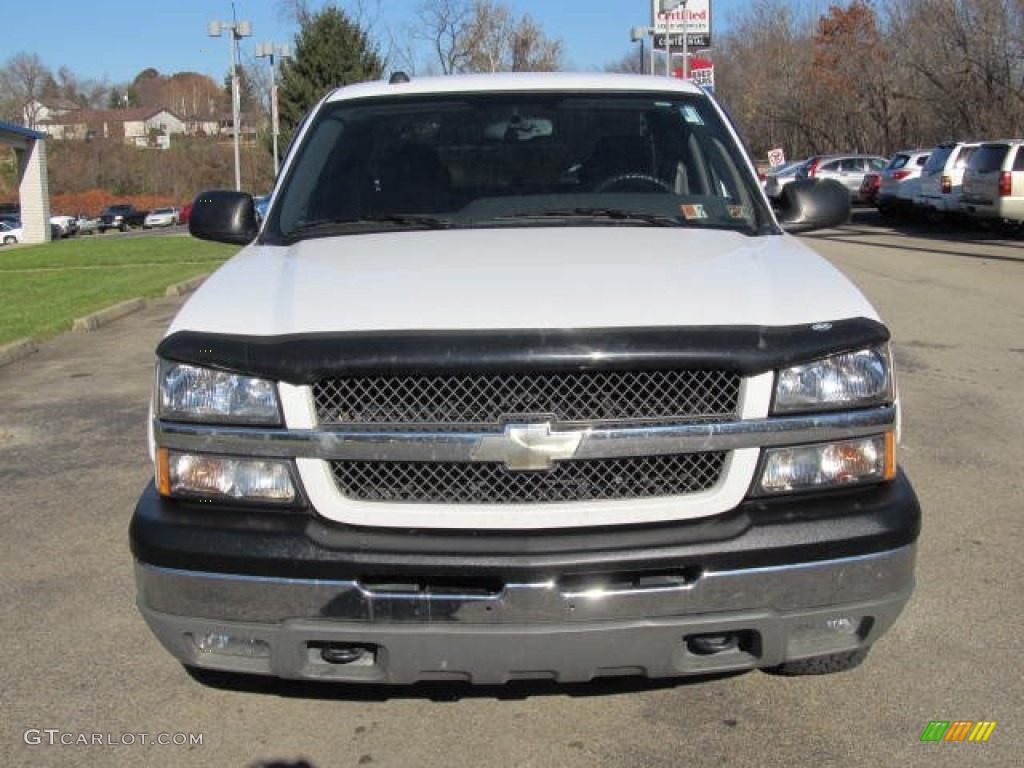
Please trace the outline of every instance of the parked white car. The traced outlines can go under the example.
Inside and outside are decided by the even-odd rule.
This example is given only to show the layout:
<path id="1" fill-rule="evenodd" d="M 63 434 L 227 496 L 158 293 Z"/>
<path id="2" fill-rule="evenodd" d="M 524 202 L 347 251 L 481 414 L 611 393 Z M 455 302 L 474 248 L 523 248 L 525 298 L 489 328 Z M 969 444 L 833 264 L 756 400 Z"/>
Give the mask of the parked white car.
<path id="1" fill-rule="evenodd" d="M 98 231 L 99 223 L 99 218 L 94 216 L 89 216 L 85 214 L 79 214 L 76 220 L 76 224 L 79 234 L 94 234 Z"/>
<path id="2" fill-rule="evenodd" d="M 4 245 L 10 245 L 22 242 L 23 231 L 21 225 L 15 226 L 14 224 L 4 221 L 0 221 L 0 241 Z"/>
<path id="3" fill-rule="evenodd" d="M 62 238 L 72 236 L 78 232 L 77 220 L 76 217 L 67 215 L 51 215 L 50 220 L 51 225 L 56 227 L 59 231 Z"/>
<path id="4" fill-rule="evenodd" d="M 179 224 L 179 216 L 178 209 L 173 207 L 163 207 L 154 209 L 146 215 L 143 224 L 143 228 L 164 227 L 173 226 Z"/>
<path id="5" fill-rule="evenodd" d="M 922 169 L 931 153 L 928 149 L 901 150 L 894 154 L 880 174 L 880 182 L 876 202 L 879 211 L 884 214 L 897 214 L 910 212 L 913 208 L 914 202 L 920 191 L 920 182 Z"/>

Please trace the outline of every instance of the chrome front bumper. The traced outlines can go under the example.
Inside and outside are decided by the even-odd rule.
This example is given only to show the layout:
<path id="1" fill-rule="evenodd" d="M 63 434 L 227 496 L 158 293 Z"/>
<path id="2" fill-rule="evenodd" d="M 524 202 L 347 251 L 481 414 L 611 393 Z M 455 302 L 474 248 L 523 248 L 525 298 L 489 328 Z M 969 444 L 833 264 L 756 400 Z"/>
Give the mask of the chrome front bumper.
<path id="1" fill-rule="evenodd" d="M 661 677 L 771 666 L 790 660 L 846 651 L 872 644 L 893 623 L 912 593 L 915 546 L 911 545 L 878 554 L 783 566 L 711 572 L 682 572 L 609 583 L 552 581 L 463 590 L 427 585 L 368 585 L 353 581 L 300 580 L 202 573 L 136 565 L 139 609 L 166 649 L 186 665 L 291 678 L 409 684 L 420 680 L 447 679 L 489 684 L 530 677 L 582 682 L 603 675 L 632 674 Z M 688 640 L 705 635 L 731 635 L 739 642 L 713 655 L 693 652 Z M 358 663 L 335 663 L 325 660 L 324 648 L 337 646 L 366 649 Z M 221 654 L 203 637 L 238 639 L 250 651 Z"/>

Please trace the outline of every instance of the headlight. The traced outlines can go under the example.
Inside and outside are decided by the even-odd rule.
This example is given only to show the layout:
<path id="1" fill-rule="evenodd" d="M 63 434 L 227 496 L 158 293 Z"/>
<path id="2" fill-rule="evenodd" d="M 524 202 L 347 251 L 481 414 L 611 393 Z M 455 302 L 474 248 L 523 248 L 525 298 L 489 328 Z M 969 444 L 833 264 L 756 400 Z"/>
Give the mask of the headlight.
<path id="1" fill-rule="evenodd" d="M 780 370 L 777 377 L 773 412 L 782 413 L 882 405 L 894 401 L 894 390 L 890 355 L 887 345 L 845 353 Z"/>
<path id="2" fill-rule="evenodd" d="M 882 435 L 836 442 L 778 448 L 766 450 L 758 483 L 754 490 L 757 495 L 767 495 L 800 491 L 840 487 L 869 482 L 878 482 L 891 479 L 895 476 L 895 434 L 890 432 Z"/>
<path id="3" fill-rule="evenodd" d="M 171 361 L 160 361 L 158 369 L 157 415 L 161 418 L 174 421 L 242 424 L 279 425 L 282 423 L 275 385 L 272 381 Z"/>
<path id="4" fill-rule="evenodd" d="M 162 495 L 177 497 L 206 498 L 247 502 L 290 504 L 297 499 L 296 487 L 293 481 L 290 461 L 270 459 L 253 459 L 181 452 L 161 448 L 157 455 L 157 487 Z"/>

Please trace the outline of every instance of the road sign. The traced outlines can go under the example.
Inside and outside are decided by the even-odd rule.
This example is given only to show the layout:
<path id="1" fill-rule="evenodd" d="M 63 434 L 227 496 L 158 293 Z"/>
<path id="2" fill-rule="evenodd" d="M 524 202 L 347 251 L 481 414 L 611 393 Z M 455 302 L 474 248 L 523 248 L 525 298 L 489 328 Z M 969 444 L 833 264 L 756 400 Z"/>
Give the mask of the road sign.
<path id="1" fill-rule="evenodd" d="M 777 167 L 782 165 L 786 162 L 784 150 L 781 148 L 775 148 L 768 151 L 768 160 L 771 167 Z"/>
<path id="2" fill-rule="evenodd" d="M 689 69 L 689 79 L 695 84 L 701 87 L 709 93 L 714 93 L 714 66 L 708 66 L 710 67 L 694 68 Z"/>

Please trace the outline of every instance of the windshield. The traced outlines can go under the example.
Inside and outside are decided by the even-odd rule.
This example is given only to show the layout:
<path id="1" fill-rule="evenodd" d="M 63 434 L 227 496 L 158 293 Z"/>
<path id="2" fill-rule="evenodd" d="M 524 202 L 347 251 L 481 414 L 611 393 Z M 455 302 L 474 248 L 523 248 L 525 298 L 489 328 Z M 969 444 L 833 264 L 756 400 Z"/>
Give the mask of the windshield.
<path id="1" fill-rule="evenodd" d="M 263 233 L 263 242 L 288 243 L 305 238 L 401 229 L 539 226 L 671 226 L 727 229 L 750 234 L 775 230 L 742 152 L 709 100 L 701 95 L 518 93 L 369 98 L 328 104 L 316 117 L 282 183 Z"/>

